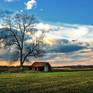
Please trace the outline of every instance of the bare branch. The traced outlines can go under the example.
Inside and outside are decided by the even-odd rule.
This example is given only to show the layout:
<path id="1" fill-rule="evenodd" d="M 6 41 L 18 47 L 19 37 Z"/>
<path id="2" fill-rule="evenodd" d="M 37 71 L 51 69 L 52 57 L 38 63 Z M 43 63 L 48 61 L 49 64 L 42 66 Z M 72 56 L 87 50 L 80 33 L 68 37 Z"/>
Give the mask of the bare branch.
<path id="1" fill-rule="evenodd" d="M 37 37 L 36 38 L 35 33 L 38 31 L 35 27 L 36 22 L 37 22 L 34 16 L 30 16 L 26 14 L 22 13 L 19 13 L 15 15 L 11 17 L 11 16 L 5 18 L 5 22 L 6 26 L 5 24 L 6 31 L 12 32 L 11 33 L 12 35 L 15 40 L 14 43 L 11 44 L 16 44 L 18 48 L 19 52 L 20 66 L 23 66 L 23 63 L 26 61 L 27 57 L 32 56 L 36 57 L 40 56 L 41 52 L 42 54 L 42 49 L 41 47 L 44 36 L 44 34 L 43 30 L 41 36 Z M 27 40 L 29 39 L 27 35 L 27 32 L 31 32 L 31 36 L 30 34 L 29 36 L 32 42 L 31 43 L 31 44 L 26 43 L 26 39 Z M 9 38 L 12 40 L 14 39 Z M 34 36 L 35 39 L 33 39 Z"/>

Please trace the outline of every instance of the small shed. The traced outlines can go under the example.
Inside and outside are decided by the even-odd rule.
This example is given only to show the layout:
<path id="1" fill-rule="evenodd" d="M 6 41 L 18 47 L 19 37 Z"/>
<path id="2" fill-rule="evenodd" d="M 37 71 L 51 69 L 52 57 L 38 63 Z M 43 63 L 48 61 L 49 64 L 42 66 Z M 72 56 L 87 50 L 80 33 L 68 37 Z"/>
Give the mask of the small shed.
<path id="1" fill-rule="evenodd" d="M 32 70 L 35 71 L 43 71 L 48 72 L 46 71 L 51 71 L 51 65 L 47 62 L 34 62 L 31 67 L 32 67 Z"/>

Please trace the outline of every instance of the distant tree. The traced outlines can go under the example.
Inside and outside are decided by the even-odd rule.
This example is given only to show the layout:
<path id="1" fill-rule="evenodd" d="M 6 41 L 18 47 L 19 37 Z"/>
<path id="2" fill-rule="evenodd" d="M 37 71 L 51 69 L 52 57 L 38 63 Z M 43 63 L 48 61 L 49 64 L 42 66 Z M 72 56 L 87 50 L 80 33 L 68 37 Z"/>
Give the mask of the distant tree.
<path id="1" fill-rule="evenodd" d="M 17 59 L 19 59 L 20 64 L 20 68 L 23 69 L 23 65 L 26 60 L 29 60 L 27 59 L 31 56 L 37 57 L 42 56 L 44 52 L 43 47 L 43 41 L 44 35 L 44 31 L 40 31 L 40 35 L 38 37 L 37 32 L 37 28 L 36 30 L 35 26 L 37 23 L 38 22 L 34 16 L 26 14 L 22 12 L 18 12 L 18 13 L 10 15 L 9 15 L 5 17 L 4 18 L 2 22 L 3 24 L 4 32 L 7 33 L 7 37 L 3 38 L 6 40 L 6 46 L 12 47 L 10 46 L 16 46 L 13 48 L 16 48 L 15 54 L 17 54 Z M 28 42 L 26 41 L 31 40 Z"/>

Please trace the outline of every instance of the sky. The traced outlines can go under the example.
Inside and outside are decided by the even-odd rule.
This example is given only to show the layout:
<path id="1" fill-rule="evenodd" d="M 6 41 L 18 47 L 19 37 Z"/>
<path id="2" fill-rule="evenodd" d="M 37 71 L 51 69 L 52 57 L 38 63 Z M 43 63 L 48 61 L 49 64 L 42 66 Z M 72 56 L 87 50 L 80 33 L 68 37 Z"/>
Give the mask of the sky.
<path id="1" fill-rule="evenodd" d="M 20 11 L 27 12 L 36 16 L 39 21 L 40 19 L 40 23 L 37 24 L 36 27 L 39 31 L 42 30 L 49 32 L 46 35 L 45 42 L 51 45 L 53 45 L 57 44 L 57 42 L 63 39 L 73 40 L 77 40 L 81 42 L 85 42 L 89 43 L 93 48 L 93 12 L 93 0 L 0 0 L 0 10 L 7 10 L 15 12 Z M 78 52 L 73 53 L 73 57 L 71 53 L 69 56 L 67 54 L 66 57 L 67 64 L 71 64 L 71 62 L 74 64 L 82 64 L 83 61 L 83 64 L 88 64 L 88 62 L 86 62 L 90 59 L 91 60 L 89 64 L 93 64 L 93 56 L 92 58 L 93 52 L 92 54 L 93 49 L 91 49 L 89 50 L 81 53 L 81 52 L 76 53 Z M 63 63 L 60 60 L 63 57 L 63 52 L 61 55 L 57 54 L 56 53 L 56 57 L 51 57 L 53 60 L 53 61 L 54 62 L 54 60 L 56 61 L 58 61 L 59 59 L 59 64 Z M 76 61 L 78 62 L 74 63 L 73 63 L 76 59 L 76 58 L 81 59 Z M 85 62 L 85 58 L 87 57 L 87 59 Z M 83 55 L 84 55 L 82 58 L 80 57 Z M 49 61 L 51 60 L 51 62 L 52 62 L 51 58 Z M 0 27 L 1 29 L 1 25 Z M 57 63 L 53 63 L 55 64 Z"/>
<path id="2" fill-rule="evenodd" d="M 52 32 L 48 33 L 49 37 L 62 38 L 64 37 L 70 39 L 77 39 L 90 42 L 91 43 L 93 43 L 93 36 L 92 38 L 93 30 L 93 14 L 92 9 L 93 11 L 93 0 L 0 0 L 0 8 L 1 10 L 5 10 L 14 11 L 12 12 L 20 11 L 27 12 L 36 16 L 38 20 L 40 20 L 41 23 L 36 27 L 41 28 L 45 30 L 50 30 L 52 27 Z M 57 28 L 56 30 L 55 32 L 55 28 Z M 52 35 L 54 32 L 54 36 Z"/>
<path id="3" fill-rule="evenodd" d="M 92 25 L 93 23 L 93 11 L 92 13 L 93 7 L 93 0 L 33 0 L 31 1 L 36 1 L 33 3 L 36 3 L 32 10 L 30 9 L 28 9 L 28 11 L 34 14 L 40 18 L 42 20 L 48 22 L 66 23 L 75 24 L 83 24 Z M 4 0 L 0 0 L 0 9 L 6 9 L 14 11 L 21 10 L 26 10 L 26 3 L 31 0 Z"/>

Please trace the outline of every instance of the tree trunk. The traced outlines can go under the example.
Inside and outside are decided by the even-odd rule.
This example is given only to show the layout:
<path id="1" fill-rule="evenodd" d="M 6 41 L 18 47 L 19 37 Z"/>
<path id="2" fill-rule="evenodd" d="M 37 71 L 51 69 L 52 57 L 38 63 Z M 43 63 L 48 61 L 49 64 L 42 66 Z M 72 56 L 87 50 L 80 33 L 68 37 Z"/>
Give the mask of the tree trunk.
<path id="1" fill-rule="evenodd" d="M 20 61 L 20 70 L 23 70 L 23 63 L 24 62 Z"/>
<path id="2" fill-rule="evenodd" d="M 23 70 L 23 62 L 24 64 L 23 59 L 22 50 L 20 50 L 20 69 Z"/>

